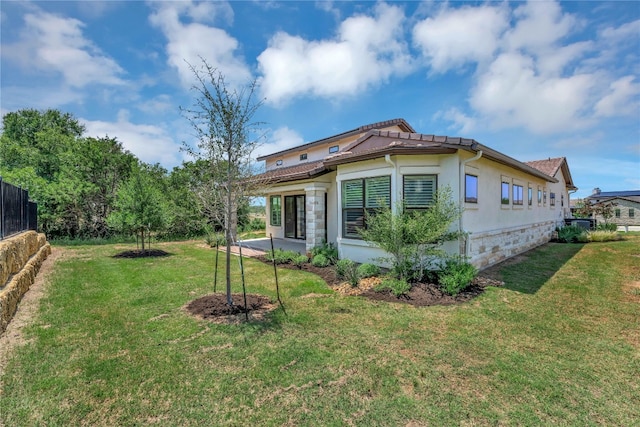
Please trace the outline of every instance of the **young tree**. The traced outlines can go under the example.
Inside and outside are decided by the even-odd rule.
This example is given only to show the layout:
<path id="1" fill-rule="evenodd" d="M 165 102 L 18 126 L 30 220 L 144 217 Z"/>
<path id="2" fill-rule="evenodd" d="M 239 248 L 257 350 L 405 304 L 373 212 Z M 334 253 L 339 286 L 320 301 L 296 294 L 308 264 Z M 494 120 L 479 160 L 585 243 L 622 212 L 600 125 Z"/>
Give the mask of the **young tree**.
<path id="1" fill-rule="evenodd" d="M 196 149 L 185 144 L 185 150 L 196 159 L 206 161 L 208 168 L 206 179 L 197 191 L 205 209 L 209 215 L 221 217 L 225 229 L 226 247 L 226 286 L 227 304 L 233 305 L 231 294 L 231 258 L 230 247 L 236 239 L 237 217 L 238 207 L 243 199 L 252 193 L 253 188 L 249 179 L 252 175 L 251 156 L 259 144 L 261 136 L 259 130 L 262 123 L 254 121 L 253 117 L 263 102 L 254 100 L 257 84 L 255 79 L 247 85 L 236 89 L 228 87 L 223 75 L 203 59 L 200 68 L 189 65 L 196 79 L 196 83 L 192 88 L 197 95 L 192 107 L 180 109 L 195 131 L 198 141 Z"/>
<path id="2" fill-rule="evenodd" d="M 142 241 L 142 251 L 145 252 L 145 229 L 149 232 L 161 229 L 166 222 L 166 205 L 163 195 L 149 171 L 137 169 L 117 192 L 116 208 L 108 219 L 109 224 L 120 231 L 126 233 L 133 233 L 140 236 Z"/>
<path id="3" fill-rule="evenodd" d="M 445 188 L 436 192 L 433 205 L 427 209 L 418 211 L 408 210 L 402 202 L 398 202 L 395 206 L 395 212 L 389 207 L 383 207 L 371 215 L 367 214 L 366 228 L 358 230 L 363 239 L 369 242 L 373 242 L 390 255 L 386 260 L 390 262 L 396 275 L 402 279 L 411 279 L 411 275 L 422 276 L 425 261 L 445 255 L 441 247 L 444 242 L 456 239 L 461 233 L 449 231 L 450 226 L 461 216 L 463 210 L 453 201 L 450 188 Z"/>

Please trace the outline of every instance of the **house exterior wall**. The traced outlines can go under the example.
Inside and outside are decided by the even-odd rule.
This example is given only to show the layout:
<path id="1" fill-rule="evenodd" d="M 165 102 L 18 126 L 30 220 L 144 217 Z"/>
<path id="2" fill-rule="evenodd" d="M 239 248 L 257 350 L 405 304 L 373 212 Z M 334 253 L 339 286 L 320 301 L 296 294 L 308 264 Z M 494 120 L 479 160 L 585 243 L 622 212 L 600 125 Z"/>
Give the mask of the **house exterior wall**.
<path id="1" fill-rule="evenodd" d="M 280 167 L 286 167 L 298 165 L 307 162 L 319 161 L 332 154 L 328 152 L 330 147 L 338 146 L 339 151 L 356 140 L 367 132 L 363 132 L 356 135 L 348 136 L 344 138 L 323 143 L 309 147 L 300 147 L 300 149 L 290 152 L 280 156 L 273 155 L 266 158 L 265 170 L 271 170 Z M 384 129 L 386 130 L 395 131 L 401 131 L 399 126 L 395 125 Z M 299 159 L 301 154 L 306 154 L 307 158 L 303 160 Z M 283 161 L 281 165 L 276 165 L 279 160 Z"/>
<path id="2" fill-rule="evenodd" d="M 640 225 L 640 203 L 625 199 L 619 198 L 615 198 L 606 201 L 613 203 L 614 216 L 607 221 L 618 225 L 619 229 L 624 231 L 631 230 L 636 230 Z M 604 223 L 604 218 L 601 216 L 596 216 L 597 223 Z M 616 210 L 619 210 L 620 216 L 617 218 L 615 214 Z"/>

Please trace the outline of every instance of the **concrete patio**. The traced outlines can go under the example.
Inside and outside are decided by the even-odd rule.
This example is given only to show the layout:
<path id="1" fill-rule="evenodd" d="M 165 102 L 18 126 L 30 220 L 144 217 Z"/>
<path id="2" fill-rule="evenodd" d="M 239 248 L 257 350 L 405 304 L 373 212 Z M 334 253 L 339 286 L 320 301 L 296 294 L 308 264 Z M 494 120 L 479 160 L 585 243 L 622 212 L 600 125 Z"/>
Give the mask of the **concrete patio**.
<path id="1" fill-rule="evenodd" d="M 273 238 L 273 245 L 275 249 L 290 250 L 302 254 L 306 253 L 305 241 L 301 240 L 281 239 Z M 266 238 L 251 239 L 239 241 L 243 248 L 249 248 L 255 250 L 266 252 L 271 250 L 271 243 L 269 238 L 265 237 Z"/>

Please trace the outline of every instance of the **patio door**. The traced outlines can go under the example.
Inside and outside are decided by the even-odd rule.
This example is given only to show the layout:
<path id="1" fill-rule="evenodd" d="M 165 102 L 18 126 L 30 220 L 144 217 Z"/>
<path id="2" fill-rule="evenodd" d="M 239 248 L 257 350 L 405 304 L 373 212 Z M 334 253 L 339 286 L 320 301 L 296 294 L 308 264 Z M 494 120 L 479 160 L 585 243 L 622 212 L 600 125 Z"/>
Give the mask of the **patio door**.
<path id="1" fill-rule="evenodd" d="M 285 196 L 285 237 L 289 238 L 302 239 L 306 238 L 305 204 L 305 195 L 297 195 L 295 196 Z"/>

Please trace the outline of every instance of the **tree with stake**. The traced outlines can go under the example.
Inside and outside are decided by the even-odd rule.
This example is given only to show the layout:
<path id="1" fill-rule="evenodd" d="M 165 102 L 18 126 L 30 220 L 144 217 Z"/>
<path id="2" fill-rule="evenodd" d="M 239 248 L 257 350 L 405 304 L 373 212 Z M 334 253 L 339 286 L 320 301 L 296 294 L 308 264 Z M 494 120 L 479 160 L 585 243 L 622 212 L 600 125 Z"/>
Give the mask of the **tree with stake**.
<path id="1" fill-rule="evenodd" d="M 261 136 L 259 129 L 262 123 L 253 121 L 253 117 L 263 102 L 254 99 L 257 86 L 256 80 L 241 88 L 229 88 L 223 75 L 202 58 L 202 65 L 198 68 L 188 64 L 197 81 L 191 88 L 198 94 L 191 108 L 180 108 L 183 114 L 194 129 L 198 140 L 197 149 L 185 144 L 184 150 L 198 160 L 206 161 L 209 168 L 208 179 L 196 190 L 203 205 L 203 209 L 211 215 L 219 215 L 225 229 L 226 251 L 226 286 L 227 304 L 233 305 L 231 293 L 231 257 L 230 247 L 236 239 L 237 219 L 238 207 L 242 200 L 252 195 L 257 183 L 248 179 L 253 176 L 251 155 L 260 143 Z"/>

